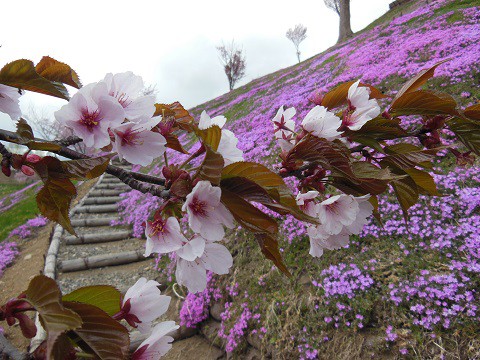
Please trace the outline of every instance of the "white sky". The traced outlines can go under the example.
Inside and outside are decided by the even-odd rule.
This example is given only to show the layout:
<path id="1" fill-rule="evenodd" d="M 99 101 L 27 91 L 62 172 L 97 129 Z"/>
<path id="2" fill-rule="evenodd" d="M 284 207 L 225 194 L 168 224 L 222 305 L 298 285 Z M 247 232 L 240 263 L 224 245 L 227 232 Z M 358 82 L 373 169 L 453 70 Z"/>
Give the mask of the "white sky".
<path id="1" fill-rule="evenodd" d="M 228 43 L 233 39 L 243 46 L 246 56 L 246 77 L 240 84 L 244 84 L 256 78 L 296 63 L 295 46 L 284 36 L 287 30 L 299 23 L 307 27 L 307 39 L 300 44 L 301 58 L 306 59 L 334 45 L 338 36 L 338 16 L 324 6 L 323 0 L 297 0 L 295 5 L 292 0 L 250 0 L 234 1 L 222 0 L 132 1 L 90 0 L 76 1 L 2 0 L 0 11 L 0 67 L 13 60 L 25 58 L 38 62 L 42 56 L 47 55 L 67 63 L 76 70 L 84 84 L 100 80 L 109 72 L 131 71 L 142 76 L 146 84 L 155 84 L 158 91 L 158 101 L 167 103 L 179 100 L 187 109 L 228 92 L 228 84 L 215 47 L 223 42 Z M 387 11 L 390 0 L 351 0 L 352 30 L 359 31 Z M 37 112 L 51 115 L 66 102 L 37 94 L 28 93 L 21 98 L 21 108 L 25 115 L 32 106 Z M 14 129 L 14 124 L 9 117 L 0 112 L 0 127 Z"/>

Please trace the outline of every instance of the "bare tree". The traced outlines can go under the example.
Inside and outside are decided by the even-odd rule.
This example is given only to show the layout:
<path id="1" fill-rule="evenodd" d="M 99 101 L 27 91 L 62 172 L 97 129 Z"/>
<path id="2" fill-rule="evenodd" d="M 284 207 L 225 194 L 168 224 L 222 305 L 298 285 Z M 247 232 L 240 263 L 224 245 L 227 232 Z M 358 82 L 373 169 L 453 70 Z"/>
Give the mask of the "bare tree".
<path id="1" fill-rule="evenodd" d="M 246 61 L 243 49 L 238 47 L 233 40 L 231 44 L 227 46 L 222 43 L 222 45 L 217 47 L 217 49 L 219 52 L 220 58 L 223 64 L 225 73 L 228 79 L 230 91 L 232 90 L 237 82 L 245 76 Z"/>
<path id="2" fill-rule="evenodd" d="M 298 57 L 298 61 L 300 64 L 300 55 L 301 53 L 299 49 L 299 46 L 302 41 L 306 39 L 307 35 L 306 34 L 307 28 L 301 24 L 297 24 L 294 29 L 291 28 L 287 31 L 286 36 L 288 39 L 292 41 L 296 49 L 297 59 Z"/>
<path id="3" fill-rule="evenodd" d="M 350 0 L 324 0 L 325 5 L 329 8 L 336 12 L 340 19 L 339 30 L 339 37 L 337 43 L 342 42 L 353 35 L 351 28 L 350 19 Z"/>

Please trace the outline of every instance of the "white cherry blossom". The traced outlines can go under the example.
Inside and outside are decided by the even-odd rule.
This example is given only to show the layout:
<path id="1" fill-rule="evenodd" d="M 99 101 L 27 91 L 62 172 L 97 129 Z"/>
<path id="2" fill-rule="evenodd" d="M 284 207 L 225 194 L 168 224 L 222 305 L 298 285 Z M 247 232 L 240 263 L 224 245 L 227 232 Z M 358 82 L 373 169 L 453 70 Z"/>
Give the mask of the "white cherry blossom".
<path id="1" fill-rule="evenodd" d="M 146 340 L 142 342 L 138 348 L 132 355 L 131 360 L 157 360 L 166 354 L 172 347 L 171 342 L 174 341 L 173 337 L 168 335 L 180 327 L 173 321 L 166 321 L 155 325 L 151 334 Z"/>
<path id="2" fill-rule="evenodd" d="M 309 111 L 302 122 L 302 126 L 304 130 L 312 134 L 317 137 L 326 139 L 330 141 L 339 138 L 342 133 L 336 130 L 342 125 L 341 119 L 331 112 L 328 111 L 325 107 L 317 105 Z"/>
<path id="3" fill-rule="evenodd" d="M 86 147 L 99 149 L 110 144 L 109 128 L 114 128 L 120 125 L 125 119 L 125 113 L 121 105 L 108 94 L 107 88 L 105 82 L 101 82 L 96 84 L 90 84 L 82 88 L 72 97 L 70 101 L 54 114 L 59 123 L 72 129 L 75 134 L 82 139 Z"/>
<path id="4" fill-rule="evenodd" d="M 344 226 L 349 225 L 353 223 L 359 210 L 358 202 L 352 196 L 343 194 L 330 197 L 319 204 L 318 211 L 320 221 L 325 232 L 331 235 L 339 234 Z"/>
<path id="5" fill-rule="evenodd" d="M 187 195 L 185 203 L 181 209 L 187 212 L 189 225 L 192 230 L 206 239 L 213 241 L 220 241 L 224 236 L 224 225 L 229 228 L 233 228 L 233 216 L 220 201 L 221 191 L 220 187 L 214 187 L 207 181 L 199 181 L 193 189 L 191 193 Z"/>
<path id="6" fill-rule="evenodd" d="M 203 130 L 215 125 L 222 129 L 226 122 L 226 118 L 223 116 L 217 116 L 213 118 L 212 118 L 207 114 L 205 110 L 201 113 L 200 120 L 198 126 L 200 130 Z"/>
<path id="7" fill-rule="evenodd" d="M 364 226 L 367 222 L 368 217 L 372 214 L 374 207 L 369 201 L 370 197 L 370 193 L 366 195 L 361 197 L 357 197 L 353 198 L 358 202 L 359 210 L 353 223 L 345 227 L 349 234 L 354 234 L 358 235 L 362 231 Z"/>
<path id="8" fill-rule="evenodd" d="M 298 193 L 296 199 L 297 203 L 302 211 L 303 211 L 308 215 L 314 217 L 316 217 L 318 213 L 318 204 L 313 200 L 319 195 L 319 191 L 309 191 L 306 193 Z"/>
<path id="9" fill-rule="evenodd" d="M 279 145 L 284 152 L 290 151 L 293 146 L 294 137 L 295 123 L 292 119 L 296 112 L 295 108 L 292 107 L 285 110 L 283 106 L 281 106 L 272 120 L 274 127 L 275 138 L 276 138 Z"/>
<path id="10" fill-rule="evenodd" d="M 360 80 L 350 86 L 348 93 L 348 99 L 350 106 L 354 109 L 352 113 L 347 115 L 343 125 L 347 126 L 351 130 L 355 131 L 361 129 L 364 124 L 376 117 L 380 114 L 380 108 L 376 99 L 369 99 L 370 95 L 370 89 L 367 87 L 359 87 Z"/>
<path id="11" fill-rule="evenodd" d="M 107 74 L 104 79 L 108 89 L 108 94 L 117 100 L 120 105 L 124 108 L 126 118 L 133 121 L 143 116 L 152 117 L 156 109 L 155 106 L 155 96 L 149 95 L 145 96 L 142 92 L 144 89 L 144 83 L 141 77 L 134 74 L 129 71 L 127 72 L 114 74 L 110 73 Z"/>
<path id="12" fill-rule="evenodd" d="M 127 291 L 122 302 L 122 310 L 128 313 L 124 317 L 131 326 L 136 325 L 141 332 L 144 333 L 149 331 L 151 327 L 151 322 L 165 313 L 168 309 L 171 299 L 169 296 L 161 295 L 161 291 L 158 289 L 159 283 L 152 280 L 147 281 L 147 279 L 142 277 L 130 288 Z"/>
<path id="13" fill-rule="evenodd" d="M 118 154 L 120 159 L 124 159 L 133 164 L 144 166 L 150 165 L 154 159 L 160 157 L 166 151 L 166 140 L 162 134 L 150 131 L 161 120 L 160 117 L 150 118 L 144 117 L 135 120 L 138 122 L 128 122 L 115 127 L 112 131 L 115 137 L 114 149 Z"/>
<path id="14" fill-rule="evenodd" d="M 152 221 L 147 222 L 145 234 L 147 238 L 146 243 L 145 256 L 148 256 L 153 253 L 157 253 L 162 254 L 171 252 L 180 249 L 187 240 L 182 233 L 178 220 L 174 217 L 170 217 L 165 220 L 161 217 L 157 217 Z"/>
<path id="15" fill-rule="evenodd" d="M 22 114 L 19 105 L 19 99 L 21 95 L 18 89 L 16 88 L 0 84 L 0 112 L 6 113 L 10 116 L 12 120 L 18 120 Z"/>

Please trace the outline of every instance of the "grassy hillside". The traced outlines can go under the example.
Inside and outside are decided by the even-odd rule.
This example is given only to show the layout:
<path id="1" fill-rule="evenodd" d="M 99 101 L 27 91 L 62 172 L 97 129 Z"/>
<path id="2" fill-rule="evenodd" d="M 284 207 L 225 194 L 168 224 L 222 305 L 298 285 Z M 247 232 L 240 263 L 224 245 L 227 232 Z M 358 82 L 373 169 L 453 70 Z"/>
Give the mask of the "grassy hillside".
<path id="1" fill-rule="evenodd" d="M 222 328 L 218 334 L 235 357 L 241 358 L 246 337 L 255 338 L 265 353 L 276 359 L 437 358 L 479 358 L 480 280 L 480 238 L 478 231 L 480 224 L 479 165 L 465 169 L 455 167 L 451 158 L 444 159 L 452 166 L 438 170 L 449 175 L 436 175 L 435 179 L 445 197 L 431 199 L 421 198 L 421 205 L 411 208 L 411 222 L 405 225 L 399 206 L 388 195 L 380 199 L 384 228 L 371 222 L 360 237 L 352 238 L 348 248 L 325 253 L 320 259 L 308 256 L 309 242 L 303 226 L 291 218 L 281 219 L 284 236 L 281 245 L 286 265 L 294 275 L 290 281 L 263 258 L 252 237 L 241 229 L 228 234 L 228 246 L 234 256 L 234 266 L 229 275 L 212 279 L 205 293 L 187 297 L 188 311 L 183 312 L 183 322 L 195 323 L 202 321 L 212 299 L 224 303 Z M 430 87 L 450 93 L 465 105 L 477 102 L 480 96 L 480 67 L 478 63 L 480 52 L 480 8 L 475 0 L 453 1 L 441 0 L 422 6 L 400 7 L 386 14 L 346 43 L 334 47 L 299 64 L 259 78 L 240 88 L 192 109 L 196 117 L 205 109 L 211 116 L 224 115 L 228 118 L 227 127 L 237 135 L 246 160 L 275 163 L 278 151 L 274 144 L 271 120 L 280 106 L 295 107 L 297 125 L 311 108 L 308 98 L 314 91 L 324 92 L 339 83 L 359 78 L 393 95 L 408 78 L 442 60 L 450 60 L 438 68 Z M 132 223 L 138 235 L 142 233 L 142 223 L 159 204 L 156 199 L 132 191 L 125 199 L 124 221 Z M 165 257 L 158 262 L 166 280 L 173 280 L 171 260 Z M 150 172 L 159 173 L 159 163 Z"/>

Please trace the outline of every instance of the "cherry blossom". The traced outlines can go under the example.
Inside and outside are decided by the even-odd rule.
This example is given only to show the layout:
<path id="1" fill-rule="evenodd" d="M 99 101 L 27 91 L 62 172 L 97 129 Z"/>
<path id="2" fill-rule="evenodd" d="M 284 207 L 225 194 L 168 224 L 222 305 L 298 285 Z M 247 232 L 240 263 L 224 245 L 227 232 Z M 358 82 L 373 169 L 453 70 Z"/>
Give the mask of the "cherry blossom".
<path id="1" fill-rule="evenodd" d="M 146 340 L 142 342 L 138 348 L 133 354 L 131 358 L 133 360 L 157 360 L 161 357 L 165 355 L 172 347 L 171 343 L 175 339 L 167 334 L 169 334 L 180 327 L 173 321 L 166 321 L 155 325 L 151 334 Z"/>
<path id="2" fill-rule="evenodd" d="M 144 117 L 135 120 L 138 122 L 128 122 L 115 127 L 112 131 L 115 137 L 114 149 L 118 154 L 121 159 L 125 159 L 131 163 L 143 166 L 147 166 L 151 164 L 154 159 L 162 155 L 166 149 L 166 140 L 162 134 L 150 131 L 154 126 L 158 124 L 161 119 L 160 117 L 150 118 Z"/>
<path id="3" fill-rule="evenodd" d="M 367 87 L 359 87 L 360 80 L 351 85 L 348 91 L 348 99 L 350 107 L 353 112 L 349 112 L 344 119 L 344 125 L 351 130 L 358 130 L 367 122 L 378 116 L 380 113 L 380 108 L 377 101 L 374 99 L 369 99 L 370 95 L 370 89 Z"/>
<path id="4" fill-rule="evenodd" d="M 146 234 L 147 239 L 146 243 L 145 256 L 148 256 L 152 253 L 161 253 L 159 254 L 168 253 L 180 249 L 187 240 L 181 232 L 180 226 L 177 219 L 174 217 L 170 217 L 165 220 L 159 216 L 156 216 L 152 222 L 148 221 L 146 225 L 145 236 Z"/>
<path id="5" fill-rule="evenodd" d="M 233 216 L 220 201 L 221 191 L 220 187 L 214 187 L 207 181 L 199 181 L 193 189 L 191 193 L 187 195 L 185 203 L 181 210 L 188 212 L 188 220 L 190 228 L 195 232 L 199 234 L 206 239 L 213 241 L 220 241 L 225 235 L 223 224 L 229 228 L 233 228 Z"/>
<path id="6" fill-rule="evenodd" d="M 222 131 L 221 138 L 217 150 L 217 152 L 221 154 L 224 159 L 224 164 L 225 166 L 235 162 L 243 161 L 243 152 L 237 148 L 238 140 L 234 133 L 226 129 L 222 129 L 226 122 L 226 118 L 223 116 L 218 116 L 211 118 L 204 110 L 201 115 L 200 120 L 198 126 L 201 131 L 215 125 L 219 127 Z"/>
<path id="7" fill-rule="evenodd" d="M 155 96 L 147 95 L 148 96 L 143 95 L 144 83 L 141 77 L 134 74 L 130 71 L 127 72 L 114 74 L 110 73 L 107 74 L 104 79 L 108 89 L 108 94 L 116 99 L 120 105 L 124 108 L 126 118 L 132 121 L 144 116 L 152 117 L 156 109 L 155 106 Z"/>
<path id="8" fill-rule="evenodd" d="M 323 229 L 327 234 L 334 235 L 339 234 L 344 226 L 350 225 L 354 222 L 359 211 L 359 207 L 358 203 L 353 196 L 343 194 L 339 195 L 333 196 L 320 203 L 318 207 L 318 215 Z"/>
<path id="9" fill-rule="evenodd" d="M 350 224 L 345 226 L 346 230 L 350 234 L 358 234 L 362 231 L 364 226 L 368 222 L 368 218 L 372 214 L 374 207 L 369 201 L 370 197 L 370 194 L 360 197 L 353 198 L 358 202 L 359 210 L 354 221 Z"/>
<path id="10" fill-rule="evenodd" d="M 288 152 L 293 146 L 295 123 L 291 118 L 296 114 L 296 110 L 292 107 L 285 110 L 283 106 L 281 106 L 272 120 L 274 127 L 275 138 L 276 138 L 279 145 L 284 152 Z"/>
<path id="11" fill-rule="evenodd" d="M 302 125 L 305 131 L 309 132 L 316 136 L 320 138 L 324 138 L 330 141 L 340 137 L 342 133 L 336 130 L 341 127 L 342 123 L 341 119 L 331 112 L 327 111 L 325 107 L 317 105 L 309 111 L 302 122 Z"/>
<path id="12" fill-rule="evenodd" d="M 19 105 L 19 99 L 21 95 L 18 89 L 8 86 L 0 84 L 0 112 L 4 112 L 10 116 L 12 120 L 16 120 L 20 118 L 22 114 Z"/>
<path id="13" fill-rule="evenodd" d="M 207 277 L 206 272 L 208 270 L 220 275 L 228 273 L 229 269 L 233 264 L 233 259 L 230 253 L 226 247 L 217 243 L 209 241 L 197 235 L 180 249 L 176 251 L 177 257 L 176 279 L 179 284 L 187 287 L 189 291 L 194 293 L 202 291 L 207 287 Z"/>
<path id="14" fill-rule="evenodd" d="M 118 102 L 108 95 L 106 84 L 103 82 L 95 84 L 90 84 L 82 88 L 72 97 L 70 101 L 54 114 L 59 123 L 72 129 L 77 136 L 80 137 L 88 148 L 101 148 L 110 144 L 109 128 L 114 128 L 120 125 L 125 119 L 125 112 Z"/>
<path id="15" fill-rule="evenodd" d="M 127 291 L 122 302 L 121 317 L 119 318 L 124 318 L 131 326 L 136 327 L 143 333 L 148 332 L 151 327 L 151 322 L 165 313 L 169 306 L 171 298 L 168 296 L 162 295 L 157 286 L 161 285 L 157 282 L 152 280 L 147 281 L 147 279 L 142 277 L 130 288 Z"/>
<path id="16" fill-rule="evenodd" d="M 296 199 L 297 203 L 302 211 L 303 211 L 308 215 L 313 216 L 311 217 L 316 217 L 318 213 L 318 209 L 317 205 L 314 200 L 319 194 L 319 192 L 317 191 L 309 191 L 306 193 L 298 193 Z"/>

